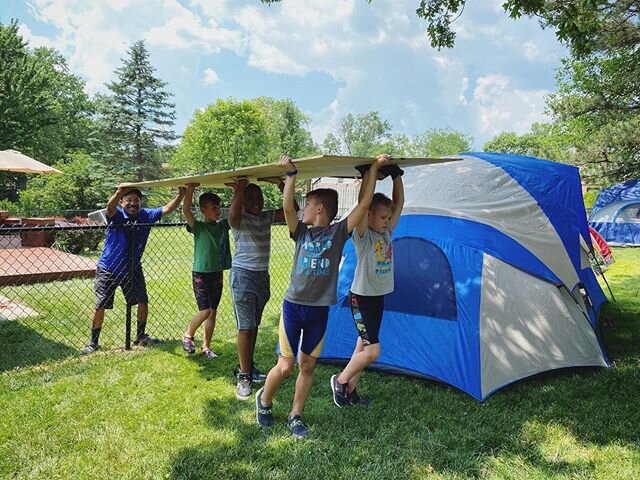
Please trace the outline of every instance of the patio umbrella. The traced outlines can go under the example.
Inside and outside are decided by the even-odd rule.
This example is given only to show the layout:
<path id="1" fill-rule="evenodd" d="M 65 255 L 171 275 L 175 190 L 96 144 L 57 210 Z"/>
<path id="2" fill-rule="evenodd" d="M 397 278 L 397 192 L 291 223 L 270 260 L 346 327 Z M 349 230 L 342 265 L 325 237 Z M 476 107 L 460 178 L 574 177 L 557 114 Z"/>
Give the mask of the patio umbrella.
<path id="1" fill-rule="evenodd" d="M 8 149 L 6 150 L 0 151 L 0 171 L 45 174 L 57 174 L 64 173 L 15 150 Z"/>

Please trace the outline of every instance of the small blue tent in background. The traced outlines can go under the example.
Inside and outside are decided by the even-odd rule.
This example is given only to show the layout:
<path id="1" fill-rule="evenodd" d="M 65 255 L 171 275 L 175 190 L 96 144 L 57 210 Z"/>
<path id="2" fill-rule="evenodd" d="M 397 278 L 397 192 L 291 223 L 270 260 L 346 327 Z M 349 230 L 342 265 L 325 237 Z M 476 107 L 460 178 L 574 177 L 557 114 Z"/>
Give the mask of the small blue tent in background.
<path id="1" fill-rule="evenodd" d="M 604 189 L 599 192 L 589 218 L 589 223 L 610 245 L 627 246 L 640 246 L 640 179 L 636 179 L 614 185 Z"/>
<path id="2" fill-rule="evenodd" d="M 406 168 L 404 177 L 406 197 L 405 208 L 393 236 L 393 251 L 395 266 L 395 291 L 385 299 L 385 315 L 380 335 L 383 352 L 373 368 L 438 380 L 452 385 L 481 400 L 502 387 L 520 379 L 548 370 L 576 366 L 607 366 L 608 362 L 595 333 L 597 312 L 606 299 L 591 268 L 588 255 L 591 243 L 582 197 L 579 173 L 576 167 L 523 156 L 486 153 L 462 154 L 463 161 Z M 321 361 L 344 363 L 350 358 L 357 338 L 349 306 L 348 296 L 356 261 L 353 244 L 349 241 L 344 249 L 338 287 L 338 303 L 331 308 Z M 390 194 L 391 184 L 385 179 L 377 190 Z"/>

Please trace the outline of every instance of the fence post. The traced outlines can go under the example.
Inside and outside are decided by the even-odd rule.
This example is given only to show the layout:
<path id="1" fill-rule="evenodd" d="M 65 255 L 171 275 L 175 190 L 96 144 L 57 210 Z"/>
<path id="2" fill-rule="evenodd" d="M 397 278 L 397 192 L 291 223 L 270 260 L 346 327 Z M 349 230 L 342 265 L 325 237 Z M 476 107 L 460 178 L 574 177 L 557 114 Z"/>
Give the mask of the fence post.
<path id="1" fill-rule="evenodd" d="M 134 229 L 133 224 L 129 223 L 128 224 L 129 231 L 127 236 L 128 240 L 129 253 L 128 264 L 128 280 L 131 284 L 133 281 L 135 254 Z M 131 326 L 132 306 L 129 301 L 125 298 L 126 304 L 125 335 L 125 350 L 131 350 Z M 129 285 L 130 290 L 133 285 Z"/>

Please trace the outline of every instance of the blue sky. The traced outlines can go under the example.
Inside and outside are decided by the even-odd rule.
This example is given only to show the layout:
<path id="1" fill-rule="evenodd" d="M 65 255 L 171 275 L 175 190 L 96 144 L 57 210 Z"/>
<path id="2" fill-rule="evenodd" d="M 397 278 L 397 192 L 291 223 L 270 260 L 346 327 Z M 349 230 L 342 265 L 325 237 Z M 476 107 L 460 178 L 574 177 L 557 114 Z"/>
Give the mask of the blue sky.
<path id="1" fill-rule="evenodd" d="M 195 111 L 221 98 L 234 97 L 239 99 L 259 97 L 290 98 L 312 119 L 308 128 L 319 143 L 346 113 L 358 114 L 376 110 L 393 125 L 394 131 L 413 135 L 431 128 L 450 127 L 472 135 L 477 149 L 500 131 L 527 132 L 533 122 L 546 120 L 544 96 L 555 90 L 555 71 L 568 51 L 557 42 L 552 31 L 543 31 L 535 19 L 510 20 L 501 7 L 504 0 L 470 0 L 463 14 L 454 25 L 458 37 L 454 49 L 433 50 L 424 32 L 427 25 L 414 14 L 419 0 L 374 0 L 370 5 L 364 0 L 286 0 L 270 7 L 254 0 L 1 0 L 0 21 L 6 25 L 13 17 L 19 21 L 21 33 L 31 46 L 51 46 L 65 55 L 73 72 L 85 78 L 89 94 L 105 90 L 104 83 L 114 79 L 113 70 L 119 66 L 128 46 L 136 40 L 145 39 L 158 76 L 168 83 L 168 89 L 174 93 L 177 113 L 176 131 L 181 134 Z"/>

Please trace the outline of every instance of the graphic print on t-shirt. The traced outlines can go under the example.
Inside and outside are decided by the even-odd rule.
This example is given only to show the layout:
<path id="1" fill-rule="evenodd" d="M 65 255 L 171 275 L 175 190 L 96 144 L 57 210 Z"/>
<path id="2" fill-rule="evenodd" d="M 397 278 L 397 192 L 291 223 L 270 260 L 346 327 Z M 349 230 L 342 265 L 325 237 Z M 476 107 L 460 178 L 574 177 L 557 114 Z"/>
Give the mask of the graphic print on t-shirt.
<path id="1" fill-rule="evenodd" d="M 384 275 L 390 272 L 392 263 L 392 248 L 391 244 L 385 244 L 384 239 L 378 239 L 374 245 L 374 249 L 376 257 L 376 267 L 375 271 L 376 275 Z"/>
<path id="2" fill-rule="evenodd" d="M 309 234 L 302 245 L 297 267 L 297 273 L 310 276 L 326 276 L 330 275 L 330 260 L 322 255 L 331 248 L 332 244 L 331 235 L 325 234 L 314 240 Z"/>

